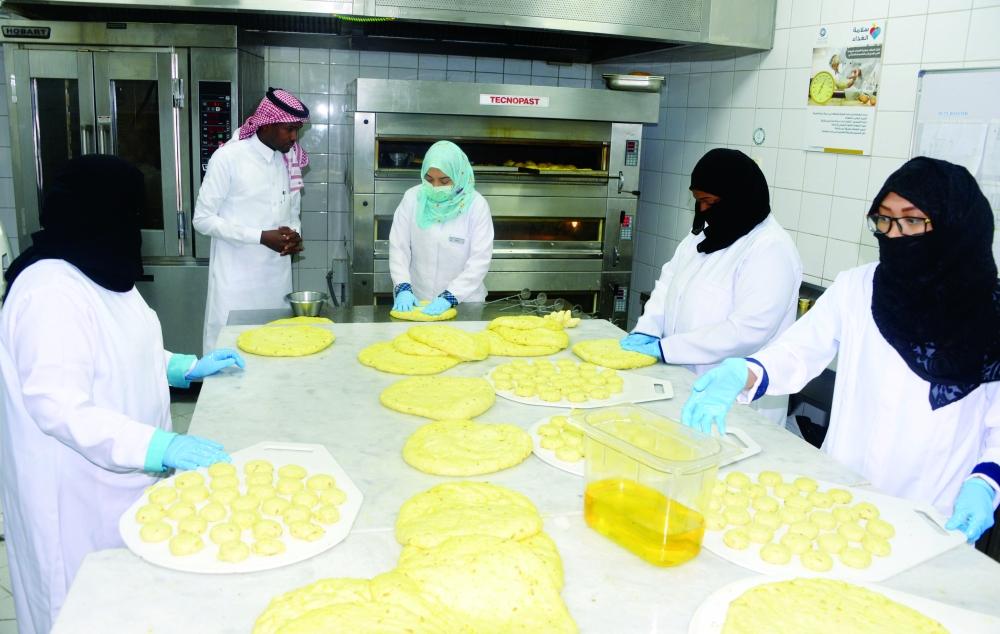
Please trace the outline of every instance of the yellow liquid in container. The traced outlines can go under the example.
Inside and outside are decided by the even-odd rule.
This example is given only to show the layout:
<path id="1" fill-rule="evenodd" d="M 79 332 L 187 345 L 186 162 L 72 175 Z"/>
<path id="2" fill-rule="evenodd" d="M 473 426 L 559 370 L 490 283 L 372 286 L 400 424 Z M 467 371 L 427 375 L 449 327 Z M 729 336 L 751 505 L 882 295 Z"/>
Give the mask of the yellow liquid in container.
<path id="1" fill-rule="evenodd" d="M 656 490 L 627 479 L 606 479 L 592 482 L 586 487 L 584 501 L 584 514 L 587 524 L 595 530 L 656 566 L 673 566 L 690 560 L 699 553 L 704 535 L 705 523 L 702 514 L 665 496 Z"/>

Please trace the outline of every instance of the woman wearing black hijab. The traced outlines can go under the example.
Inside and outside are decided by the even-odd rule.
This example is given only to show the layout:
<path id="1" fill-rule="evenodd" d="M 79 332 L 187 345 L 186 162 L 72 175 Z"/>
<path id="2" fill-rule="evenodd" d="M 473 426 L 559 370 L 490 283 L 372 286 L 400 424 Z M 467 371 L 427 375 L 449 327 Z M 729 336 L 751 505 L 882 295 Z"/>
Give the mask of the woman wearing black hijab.
<path id="1" fill-rule="evenodd" d="M 168 385 L 182 386 L 243 360 L 233 351 L 218 350 L 202 359 L 164 351 L 159 320 L 134 287 L 142 272 L 139 214 L 145 197 L 142 176 L 138 170 L 117 157 L 94 155 L 68 161 L 46 191 L 40 218 L 42 229 L 32 236 L 32 244 L 12 263 L 6 275 L 7 292 L 0 316 L 0 362 L 4 391 L 4 414 L 0 427 L 0 485 L 16 615 L 22 632 L 49 632 L 77 570 L 88 552 L 122 546 L 117 519 L 166 468 L 190 469 L 229 459 L 218 443 L 171 432 Z"/>
<path id="2" fill-rule="evenodd" d="M 802 273 L 801 259 L 789 235 L 770 214 L 768 186 L 762 172 L 750 157 L 734 149 L 713 149 L 703 156 L 692 171 L 690 189 L 696 203 L 692 232 L 680 243 L 671 259 L 666 262 L 633 332 L 622 340 L 621 348 L 651 355 L 667 363 L 684 365 L 700 375 L 728 357 L 747 355 L 770 342 L 794 322 Z M 775 422 L 784 425 L 787 409 L 787 397 L 757 404 L 760 411 Z"/>
<path id="3" fill-rule="evenodd" d="M 796 393 L 837 355 L 838 372 L 829 427 L 823 450 L 862 475 L 883 492 L 932 505 L 950 517 L 948 528 L 962 530 L 971 542 L 992 525 L 1000 485 L 1000 290 L 992 252 L 993 214 L 977 183 L 964 167 L 923 156 L 910 160 L 888 178 L 869 210 L 868 222 L 879 243 L 879 262 L 842 272 L 809 313 L 772 344 L 749 359 L 729 359 L 697 382 L 682 415 L 685 423 L 705 429 L 720 423 L 737 396 L 744 402 L 764 394 Z"/>

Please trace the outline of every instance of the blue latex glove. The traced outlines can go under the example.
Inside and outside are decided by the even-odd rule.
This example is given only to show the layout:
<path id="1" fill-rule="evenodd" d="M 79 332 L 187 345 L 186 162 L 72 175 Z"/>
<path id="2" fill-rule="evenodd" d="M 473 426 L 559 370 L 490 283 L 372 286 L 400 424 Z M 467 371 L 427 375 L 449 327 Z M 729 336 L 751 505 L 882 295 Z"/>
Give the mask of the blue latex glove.
<path id="1" fill-rule="evenodd" d="M 401 290 L 396 296 L 394 300 L 393 310 L 399 312 L 408 312 L 414 309 L 417 303 L 417 300 L 414 294 L 408 290 Z"/>
<path id="2" fill-rule="evenodd" d="M 662 352 L 659 339 L 651 336 L 639 333 L 633 333 L 623 338 L 620 342 L 620 346 L 623 350 L 636 352 L 648 355 L 654 357 L 659 360 L 662 360 Z"/>
<path id="3" fill-rule="evenodd" d="M 209 353 L 197 361 L 192 369 L 186 373 L 185 379 L 189 380 L 197 380 L 216 373 L 228 367 L 235 366 L 245 370 L 245 362 L 241 355 L 235 350 L 227 348 L 221 348 Z"/>
<path id="4" fill-rule="evenodd" d="M 955 501 L 953 514 L 946 524 L 946 528 L 950 530 L 959 530 L 964 533 L 969 543 L 975 543 L 982 534 L 994 524 L 994 509 L 993 504 L 995 492 L 992 486 L 982 478 L 972 477 L 964 482 Z"/>
<path id="5" fill-rule="evenodd" d="M 421 312 L 431 316 L 435 316 L 439 315 L 452 307 L 452 304 L 446 299 L 442 297 L 438 297 L 431 303 L 421 309 Z"/>
<path id="6" fill-rule="evenodd" d="M 223 449 L 222 445 L 213 441 L 194 436 L 184 435 L 177 435 L 171 441 L 164 452 L 162 462 L 164 467 L 169 468 L 187 470 L 205 466 L 206 467 L 217 462 L 231 462 L 231 458 Z"/>
<path id="7" fill-rule="evenodd" d="M 731 407 L 740 393 L 744 390 L 748 375 L 747 360 L 740 358 L 728 358 L 715 368 L 705 373 L 694 383 L 691 395 L 682 410 L 682 423 L 710 435 L 713 421 L 718 428 L 720 435 L 725 433 L 725 417 Z"/>

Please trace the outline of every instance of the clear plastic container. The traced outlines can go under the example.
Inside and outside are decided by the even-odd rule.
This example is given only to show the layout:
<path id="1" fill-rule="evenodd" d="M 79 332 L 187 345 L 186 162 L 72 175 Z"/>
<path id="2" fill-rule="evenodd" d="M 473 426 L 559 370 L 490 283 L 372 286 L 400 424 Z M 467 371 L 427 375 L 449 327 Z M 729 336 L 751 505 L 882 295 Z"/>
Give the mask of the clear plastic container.
<path id="1" fill-rule="evenodd" d="M 574 411 L 570 420 L 585 433 L 584 448 L 586 471 L 584 501 L 584 515 L 589 526 L 655 566 L 672 566 L 690 560 L 700 552 L 705 529 L 705 516 L 720 462 L 727 451 L 719 440 L 636 406 L 626 406 Z"/>

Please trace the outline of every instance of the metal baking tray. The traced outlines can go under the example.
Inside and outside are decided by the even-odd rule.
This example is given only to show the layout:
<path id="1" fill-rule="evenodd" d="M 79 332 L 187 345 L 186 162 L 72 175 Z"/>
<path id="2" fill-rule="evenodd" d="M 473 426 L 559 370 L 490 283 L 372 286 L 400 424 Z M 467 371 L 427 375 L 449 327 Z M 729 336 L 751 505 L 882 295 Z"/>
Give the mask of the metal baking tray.
<path id="1" fill-rule="evenodd" d="M 607 87 L 612 90 L 616 90 L 657 93 L 661 90 L 665 76 L 645 75 L 613 74 L 603 74 L 602 76 Z"/>

